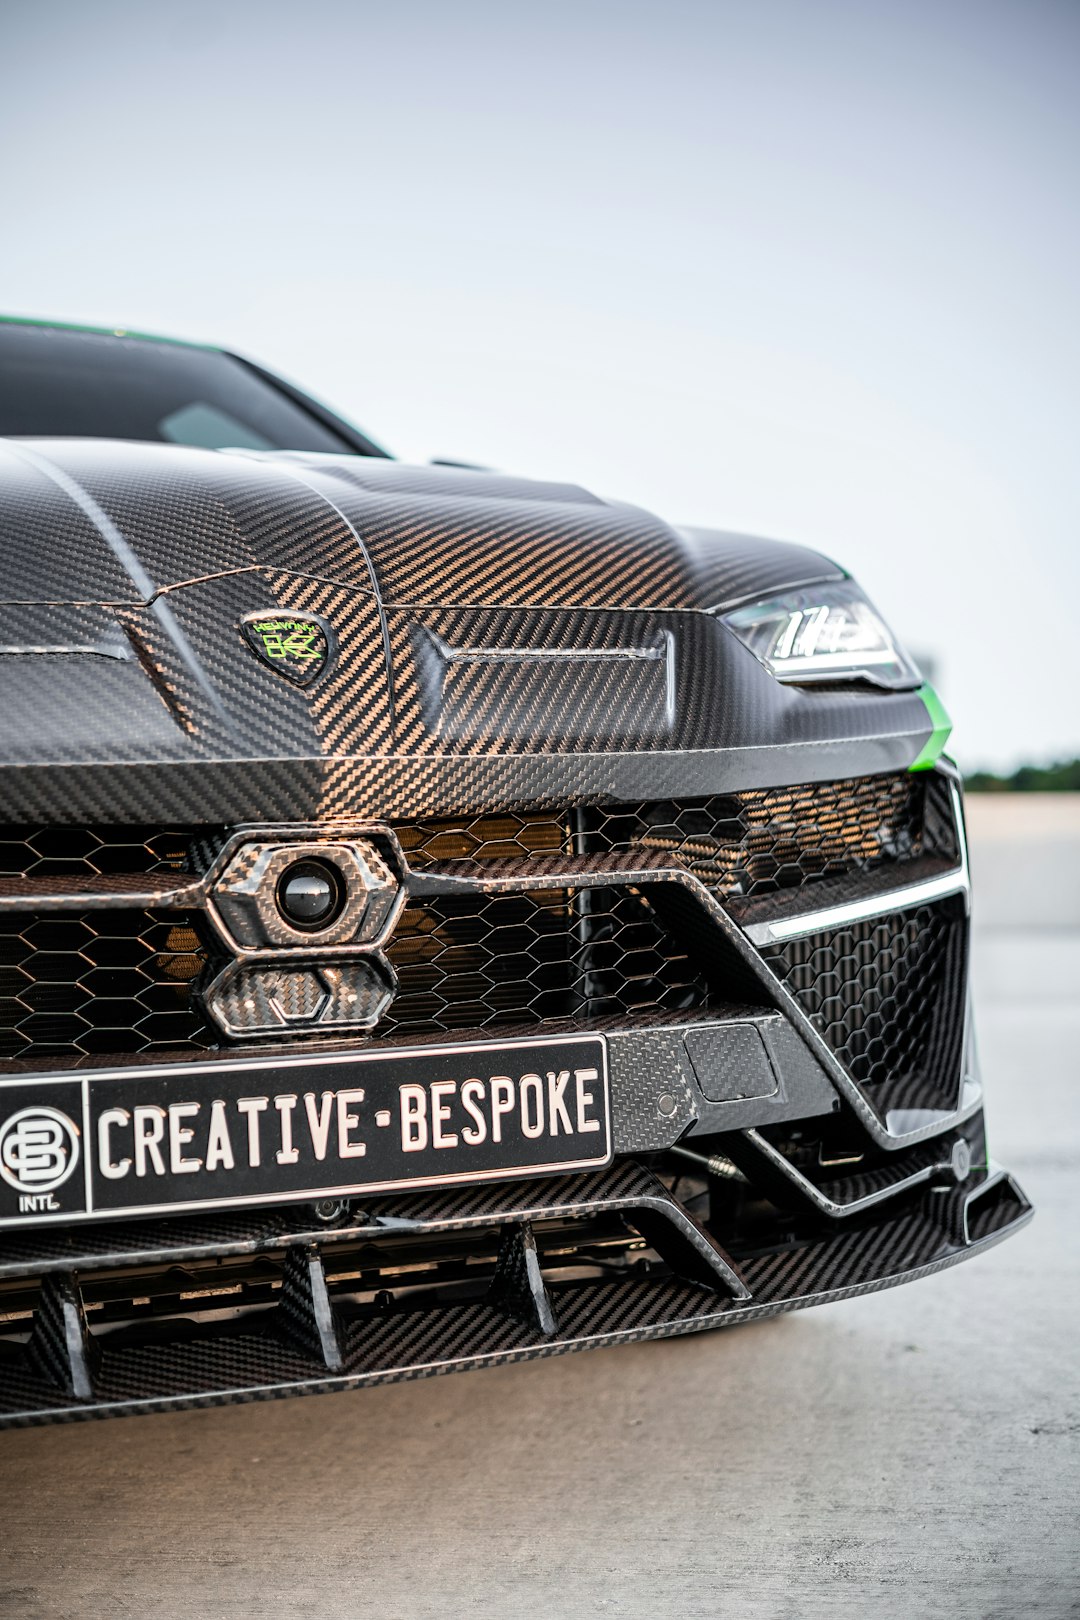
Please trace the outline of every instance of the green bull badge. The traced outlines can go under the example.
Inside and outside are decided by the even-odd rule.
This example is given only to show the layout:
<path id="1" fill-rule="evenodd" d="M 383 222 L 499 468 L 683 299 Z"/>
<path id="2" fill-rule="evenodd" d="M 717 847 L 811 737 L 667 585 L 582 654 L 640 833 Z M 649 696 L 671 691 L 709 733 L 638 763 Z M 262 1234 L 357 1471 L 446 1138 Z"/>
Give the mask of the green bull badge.
<path id="1" fill-rule="evenodd" d="M 259 612 L 246 615 L 239 626 L 246 643 L 259 659 L 288 679 L 304 687 L 314 684 L 330 665 L 334 650 L 334 639 L 331 626 L 318 615 L 291 615 Z"/>

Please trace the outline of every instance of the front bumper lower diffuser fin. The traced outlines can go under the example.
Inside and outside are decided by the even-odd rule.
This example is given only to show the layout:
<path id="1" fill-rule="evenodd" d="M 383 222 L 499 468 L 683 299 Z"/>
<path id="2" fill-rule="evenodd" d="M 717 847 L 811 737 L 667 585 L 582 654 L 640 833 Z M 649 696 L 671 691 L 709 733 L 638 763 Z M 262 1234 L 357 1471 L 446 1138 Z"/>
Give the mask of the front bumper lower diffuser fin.
<path id="1" fill-rule="evenodd" d="M 114 1287 L 116 1256 L 99 1245 L 87 1255 L 106 1278 L 53 1269 L 40 1277 L 32 1319 L 0 1342 L 0 1424 L 16 1425 L 324 1392 L 630 1341 L 686 1334 L 890 1286 L 942 1269 L 999 1241 L 1030 1218 L 1030 1205 L 1007 1173 L 974 1169 L 963 1185 L 924 1188 L 857 1221 L 846 1221 L 778 1250 L 727 1257 L 649 1171 L 626 1160 L 599 1174 L 470 1188 L 388 1201 L 315 1237 L 281 1215 L 241 1240 L 234 1222 L 221 1222 L 221 1246 L 211 1242 L 210 1222 L 201 1222 L 201 1255 L 251 1253 L 280 1277 L 272 1304 L 239 1313 L 218 1300 L 202 1321 L 186 1293 L 178 1315 L 145 1326 L 87 1326 L 95 1321 L 94 1289 Z M 467 1234 L 478 1226 L 497 1233 L 495 1272 L 486 1296 L 385 1299 L 357 1310 L 341 1277 L 376 1261 L 380 1243 L 418 1234 Z M 667 1267 L 631 1264 L 616 1275 L 545 1278 L 533 1224 L 575 1215 L 617 1214 L 667 1250 Z M 711 1266 L 709 1287 L 686 1279 L 688 1272 Z M 173 1223 L 172 1254 L 180 1253 L 181 1223 Z M 128 1284 L 132 1294 L 143 1291 L 142 1274 Z M 33 1288 L 33 1269 L 22 1272 Z"/>

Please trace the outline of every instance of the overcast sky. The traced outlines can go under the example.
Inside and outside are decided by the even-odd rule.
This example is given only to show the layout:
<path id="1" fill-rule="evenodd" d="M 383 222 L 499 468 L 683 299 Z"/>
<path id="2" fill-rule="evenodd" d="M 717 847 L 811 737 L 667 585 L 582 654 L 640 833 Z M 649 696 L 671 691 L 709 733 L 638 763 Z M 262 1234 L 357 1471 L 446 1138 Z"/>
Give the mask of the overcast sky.
<path id="1" fill-rule="evenodd" d="M 1080 679 L 1077 674 L 1080 362 L 1080 0 L 654 0 L 500 0 L 174 4 L 5 0 L 0 7 L 0 127 L 5 161 L 0 226 L 0 309 L 223 342 L 293 376 L 411 460 L 446 454 L 541 476 L 569 477 L 677 520 L 804 540 L 852 568 L 913 648 L 936 655 L 961 762 L 1001 764 L 1080 753 Z"/>

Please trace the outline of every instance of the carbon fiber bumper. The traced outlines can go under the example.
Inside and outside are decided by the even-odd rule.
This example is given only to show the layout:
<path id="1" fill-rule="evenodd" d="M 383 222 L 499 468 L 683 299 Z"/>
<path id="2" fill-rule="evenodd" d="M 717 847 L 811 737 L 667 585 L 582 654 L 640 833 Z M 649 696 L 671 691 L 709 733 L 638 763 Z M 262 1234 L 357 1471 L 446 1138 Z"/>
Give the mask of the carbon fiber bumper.
<path id="1" fill-rule="evenodd" d="M 11 1220 L 0 1237 L 0 1426 L 340 1389 L 638 1339 L 690 1333 L 894 1285 L 956 1263 L 1018 1229 L 1032 1212 L 1017 1183 L 986 1160 L 981 1093 L 967 1007 L 967 870 L 958 787 L 947 771 L 927 787 L 918 822 L 924 854 L 741 900 L 717 864 L 725 840 L 713 836 L 702 864 L 697 829 L 680 853 L 623 832 L 638 810 L 613 811 L 606 849 L 549 850 L 548 821 L 534 826 L 541 848 L 425 861 L 420 827 L 407 866 L 408 902 L 391 946 L 401 989 L 374 1045 L 417 1053 L 446 1040 L 460 997 L 484 1025 L 460 1031 L 466 1043 L 588 1032 L 607 1049 L 614 1162 L 602 1171 L 375 1196 L 342 1183 L 345 1196 L 271 1210 L 238 1203 L 230 1213 L 170 1214 L 164 1206 L 103 1221 L 90 1203 L 74 1219 Z M 874 848 L 906 786 L 882 802 L 878 785 L 815 789 L 818 821 L 847 850 L 869 820 Z M 75 926 L 115 950 L 127 925 L 105 880 L 79 894 Z M 199 1048 L 189 1022 L 189 1048 L 159 1055 L 157 1071 L 223 1094 L 213 1069 L 231 1050 Z M 577 995 L 583 1011 L 559 1023 L 525 1002 L 555 960 L 558 996 Z M 33 901 L 50 907 L 46 945 L 69 944 L 67 878 Z M 161 876 L 162 904 L 198 904 L 206 878 Z M 24 973 L 41 961 L 38 924 L 9 930 Z M 776 850 L 800 820 L 783 800 L 766 810 Z M 736 858 L 760 846 L 763 811 L 751 797 Z M 266 1081 L 296 1059 L 296 1045 L 258 1050 Z M 85 1054 L 60 1078 L 92 1091 L 93 1061 Z M 502 971 L 509 939 L 539 975 Z M 153 936 L 131 946 L 169 967 Z M 32 1061 L 4 1084 L 33 1087 Z M 507 1025 L 510 1004 L 534 1021 Z M 425 1035 L 422 1020 L 450 1020 Z"/>
<path id="2" fill-rule="evenodd" d="M 28 1234 L 5 1251 L 1 1271 L 12 1302 L 33 1279 L 34 1311 L 25 1333 L 7 1339 L 0 1362 L 0 1424 L 19 1425 L 318 1393 L 722 1327 L 906 1282 L 948 1267 L 995 1244 L 1028 1221 L 1031 1208 L 1010 1175 L 995 1167 L 975 1169 L 960 1183 L 940 1179 L 908 1190 L 849 1221 L 793 1222 L 782 1246 L 726 1250 L 649 1169 L 625 1160 L 601 1174 L 381 1201 L 330 1229 L 276 1215 L 89 1229 L 75 1235 Z M 90 1330 L 90 1321 L 109 1314 L 110 1283 L 137 1270 L 160 1304 L 163 1278 L 171 1298 L 169 1315 Z M 379 1289 L 379 1281 L 404 1278 L 419 1249 L 439 1256 L 448 1281 L 416 1294 Z M 593 1276 L 566 1275 L 569 1251 L 591 1260 Z M 604 1249 L 622 1262 L 605 1268 Z"/>

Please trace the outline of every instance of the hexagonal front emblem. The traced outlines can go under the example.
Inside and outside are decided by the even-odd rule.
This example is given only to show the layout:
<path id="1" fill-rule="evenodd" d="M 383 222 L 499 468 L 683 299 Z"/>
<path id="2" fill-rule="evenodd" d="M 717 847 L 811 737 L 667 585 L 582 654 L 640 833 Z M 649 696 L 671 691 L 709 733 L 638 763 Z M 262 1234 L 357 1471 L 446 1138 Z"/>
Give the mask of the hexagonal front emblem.
<path id="1" fill-rule="evenodd" d="M 235 1039 L 306 1033 L 328 1035 L 372 1028 L 392 1000 L 396 981 L 392 970 L 378 952 L 334 962 L 281 965 L 265 962 L 229 965 L 208 989 L 204 998 L 208 1010 L 227 1036 Z"/>
<path id="2" fill-rule="evenodd" d="M 211 888 L 209 912 L 230 948 L 239 952 L 372 945 L 387 932 L 405 898 L 398 880 L 373 844 L 365 841 L 271 843 L 254 840 L 239 847 Z"/>

